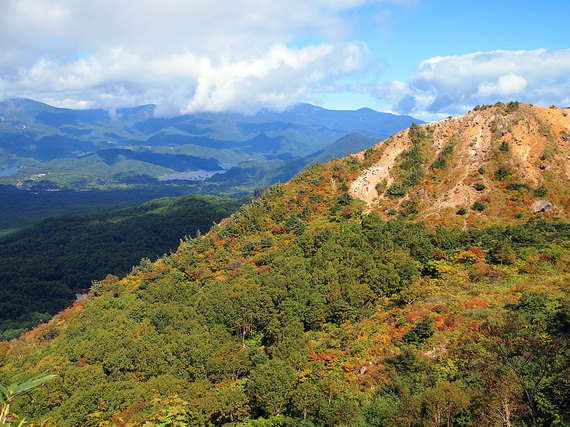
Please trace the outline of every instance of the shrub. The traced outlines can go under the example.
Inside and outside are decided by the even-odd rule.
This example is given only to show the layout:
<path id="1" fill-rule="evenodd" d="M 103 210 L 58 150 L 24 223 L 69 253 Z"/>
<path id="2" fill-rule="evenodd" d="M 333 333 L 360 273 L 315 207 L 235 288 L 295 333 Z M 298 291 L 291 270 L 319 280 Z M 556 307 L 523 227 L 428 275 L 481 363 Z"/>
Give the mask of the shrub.
<path id="1" fill-rule="evenodd" d="M 500 151 L 507 152 L 510 150 L 510 145 L 507 141 L 503 141 L 499 148 Z"/>
<path id="2" fill-rule="evenodd" d="M 486 168 L 485 167 L 481 167 L 478 169 L 478 173 L 482 175 L 485 174 L 486 170 Z"/>
<path id="3" fill-rule="evenodd" d="M 486 187 L 483 183 L 479 182 L 475 185 L 475 189 L 478 191 L 483 191 Z"/>
<path id="4" fill-rule="evenodd" d="M 508 178 L 511 174 L 511 171 L 505 166 L 503 165 L 499 167 L 495 173 L 495 177 L 500 180 L 504 180 Z"/>
<path id="5" fill-rule="evenodd" d="M 385 179 L 376 184 L 375 188 L 378 194 L 378 195 L 382 195 L 386 190 L 387 184 L 387 180 Z"/>
<path id="6" fill-rule="evenodd" d="M 483 211 L 486 207 L 486 206 L 482 201 L 478 200 L 472 205 L 472 209 L 478 211 Z"/>
<path id="7" fill-rule="evenodd" d="M 447 160 L 453 152 L 454 147 L 454 143 L 448 143 L 442 150 L 438 157 L 433 163 L 430 167 L 432 169 L 436 169 L 441 170 L 447 167 Z"/>
<path id="8" fill-rule="evenodd" d="M 528 185 L 521 183 L 509 183 L 508 185 L 507 183 L 506 189 L 509 191 L 514 191 L 527 190 L 529 189 Z"/>
<path id="9" fill-rule="evenodd" d="M 506 110 L 509 113 L 518 110 L 520 103 L 517 101 L 511 101 L 507 103 Z"/>
<path id="10" fill-rule="evenodd" d="M 457 210 L 456 214 L 459 215 L 465 215 L 467 212 L 466 208 L 463 206 L 462 206 Z"/>
<path id="11" fill-rule="evenodd" d="M 547 189 L 543 184 L 536 189 L 534 191 L 535 196 L 541 198 L 545 197 L 549 191 Z"/>
<path id="12" fill-rule="evenodd" d="M 387 193 L 388 195 L 395 196 L 404 196 L 407 192 L 405 187 L 401 184 L 397 183 L 394 183 L 388 188 Z"/>

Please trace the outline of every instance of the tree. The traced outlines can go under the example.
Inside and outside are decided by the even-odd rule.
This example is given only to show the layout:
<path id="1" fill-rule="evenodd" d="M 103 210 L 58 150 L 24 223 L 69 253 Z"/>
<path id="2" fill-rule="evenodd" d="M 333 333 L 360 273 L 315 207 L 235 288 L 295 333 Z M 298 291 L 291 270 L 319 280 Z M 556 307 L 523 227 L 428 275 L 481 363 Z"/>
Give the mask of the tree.
<path id="1" fill-rule="evenodd" d="M 407 344 L 413 344 L 417 345 L 422 343 L 433 335 L 435 331 L 433 327 L 433 319 L 429 316 L 425 316 L 414 328 L 409 331 L 402 337 L 402 341 Z"/>
<path id="2" fill-rule="evenodd" d="M 513 264 L 516 260 L 516 255 L 509 242 L 507 239 L 502 239 L 495 242 L 487 254 L 487 262 L 494 264 L 509 265 Z"/>
<path id="3" fill-rule="evenodd" d="M 470 399 L 468 394 L 456 383 L 452 383 L 445 381 L 438 381 L 436 385 L 430 388 L 424 393 L 423 402 L 423 409 L 425 413 L 426 420 L 428 423 L 437 427 L 448 426 L 452 426 L 454 417 L 469 404 Z"/>
<path id="4" fill-rule="evenodd" d="M 299 383 L 292 397 L 292 404 L 295 409 L 303 414 L 303 420 L 306 421 L 308 413 L 314 411 L 318 405 L 319 391 L 317 387 L 313 381 L 309 379 L 305 379 L 305 381 Z"/>
<path id="5" fill-rule="evenodd" d="M 271 360 L 254 368 L 250 374 L 249 392 L 262 409 L 273 416 L 278 416 L 290 400 L 295 386 L 296 380 L 295 374 L 291 368 L 281 361 L 277 359 L 271 359 Z"/>
<path id="6" fill-rule="evenodd" d="M 496 371 L 500 369 L 513 376 L 522 393 L 522 399 L 528 410 L 531 424 L 535 426 L 549 423 L 559 414 L 540 413 L 539 400 L 543 407 L 556 407 L 553 403 L 545 404 L 548 399 L 548 394 L 552 392 L 547 385 L 559 374 L 568 373 L 567 346 L 567 341 L 552 335 L 548 332 L 547 322 L 534 322 L 523 313 L 512 311 L 495 323 L 489 322 L 481 328 L 481 334 L 482 342 L 491 356 L 491 362 L 488 368 Z"/>

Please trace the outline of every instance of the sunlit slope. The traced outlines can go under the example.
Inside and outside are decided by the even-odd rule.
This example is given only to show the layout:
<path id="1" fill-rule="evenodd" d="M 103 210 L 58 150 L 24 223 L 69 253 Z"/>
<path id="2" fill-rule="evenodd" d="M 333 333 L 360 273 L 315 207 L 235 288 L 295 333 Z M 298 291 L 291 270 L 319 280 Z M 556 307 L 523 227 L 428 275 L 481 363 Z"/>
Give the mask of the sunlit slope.
<path id="1" fill-rule="evenodd" d="M 92 285 L 90 297 L 1 349 L 0 383 L 24 379 L 47 370 L 59 376 L 12 404 L 14 414 L 59 425 L 158 424 L 176 417 L 192 425 L 386 425 L 547 425 L 568 422 L 568 284 L 570 280 L 570 227 L 565 219 L 565 193 L 554 193 L 568 176 L 557 163 L 559 144 L 545 157 L 553 179 L 523 182 L 530 189 L 519 188 L 520 197 L 534 197 L 541 185 L 554 210 L 533 213 L 525 202 L 518 204 L 522 217 L 495 205 L 492 193 L 483 210 L 451 208 L 423 205 L 431 211 L 423 216 L 439 226 L 448 220 L 447 208 L 459 226 L 429 227 L 416 219 L 425 214 L 402 203 L 417 194 L 432 162 L 440 158 L 434 176 L 452 180 L 449 165 L 464 148 L 461 142 L 442 159 L 428 128 L 414 127 L 383 148 L 383 144 L 360 155 L 311 166 L 286 184 L 277 184 L 204 235 L 181 243 L 177 251 L 152 263 L 143 263 L 123 279 L 111 276 Z M 354 183 L 384 160 L 389 156 L 392 178 L 384 190 L 395 194 L 367 202 L 354 196 Z M 503 162 L 519 180 L 514 145 L 488 159 L 482 175 L 488 188 L 507 193 L 509 182 L 494 176 Z M 509 118 L 507 107 L 498 106 L 485 111 Z M 420 177 L 399 174 L 400 161 Z M 409 150 L 417 139 L 418 151 L 398 160 L 398 155 Z M 521 104 L 522 112 L 541 111 Z M 378 203 L 391 203 L 389 210 L 377 208 Z M 490 154 L 498 140 L 486 148 Z"/>

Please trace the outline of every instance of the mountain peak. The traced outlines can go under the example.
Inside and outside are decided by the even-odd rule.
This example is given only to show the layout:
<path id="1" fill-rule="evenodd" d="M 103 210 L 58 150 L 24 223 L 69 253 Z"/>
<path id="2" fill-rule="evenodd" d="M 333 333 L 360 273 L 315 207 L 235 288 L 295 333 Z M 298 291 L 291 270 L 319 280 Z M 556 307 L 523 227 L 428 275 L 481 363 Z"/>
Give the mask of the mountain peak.
<path id="1" fill-rule="evenodd" d="M 463 224 L 500 218 L 510 220 L 532 215 L 531 204 L 539 199 L 547 198 L 553 207 L 551 211 L 563 216 L 568 216 L 570 177 L 570 117 L 567 109 L 539 107 L 513 102 L 506 104 L 478 107 L 465 115 L 411 127 L 398 133 L 355 157 L 361 159 L 370 158 L 368 167 L 351 183 L 350 190 L 352 195 L 365 201 L 369 210 L 388 215 L 397 211 L 409 212 L 423 220 L 445 220 Z"/>

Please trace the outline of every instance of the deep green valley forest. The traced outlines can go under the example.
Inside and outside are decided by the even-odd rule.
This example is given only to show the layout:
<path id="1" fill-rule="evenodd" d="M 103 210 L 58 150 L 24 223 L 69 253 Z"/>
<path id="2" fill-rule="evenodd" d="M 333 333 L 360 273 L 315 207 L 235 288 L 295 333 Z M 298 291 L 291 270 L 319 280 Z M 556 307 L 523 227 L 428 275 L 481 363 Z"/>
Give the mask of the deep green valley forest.
<path id="1" fill-rule="evenodd" d="M 87 292 L 93 280 L 103 279 L 107 274 L 125 275 L 144 258 L 149 262 L 176 248 L 182 239 L 195 236 L 198 231 L 207 232 L 214 222 L 218 222 L 235 211 L 248 200 L 198 195 L 190 195 L 181 197 L 156 199 L 143 205 L 108 212 L 56 217 L 46 219 L 24 230 L 10 234 L 0 240 L 0 339 L 8 340 L 43 321 L 70 305 L 75 298 L 75 293 Z"/>

